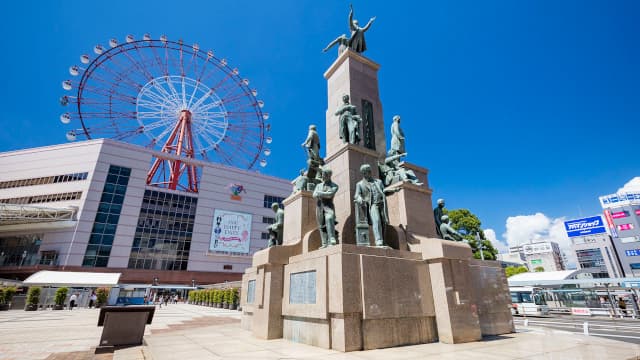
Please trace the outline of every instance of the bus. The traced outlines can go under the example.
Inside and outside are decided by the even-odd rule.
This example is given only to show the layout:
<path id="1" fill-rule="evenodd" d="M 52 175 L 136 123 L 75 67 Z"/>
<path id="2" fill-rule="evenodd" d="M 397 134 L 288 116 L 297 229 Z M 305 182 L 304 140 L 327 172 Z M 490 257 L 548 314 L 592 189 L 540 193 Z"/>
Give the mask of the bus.
<path id="1" fill-rule="evenodd" d="M 541 291 L 542 289 L 533 287 L 523 286 L 519 286 L 517 287 L 510 287 L 510 293 L 512 305 L 511 310 L 512 315 L 529 315 L 540 316 L 549 314 L 549 308 L 544 296 Z"/>

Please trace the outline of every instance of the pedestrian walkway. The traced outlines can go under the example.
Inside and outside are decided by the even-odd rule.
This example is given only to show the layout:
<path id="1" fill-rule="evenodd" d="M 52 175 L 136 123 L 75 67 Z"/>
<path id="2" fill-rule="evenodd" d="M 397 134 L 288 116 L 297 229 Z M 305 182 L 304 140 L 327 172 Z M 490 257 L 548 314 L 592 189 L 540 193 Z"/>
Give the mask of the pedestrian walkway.
<path id="1" fill-rule="evenodd" d="M 532 327 L 522 332 L 488 339 L 481 342 L 452 345 L 437 343 L 346 353 L 293 343 L 285 340 L 262 340 L 254 338 L 246 331 L 240 328 L 240 312 L 183 304 L 176 304 L 157 309 L 152 325 L 147 326 L 145 334 L 145 345 L 118 350 L 113 354 L 93 355 L 93 351 L 98 342 L 102 329 L 96 326 L 99 310 L 85 309 L 54 311 L 50 310 L 33 312 L 17 311 L 0 312 L 0 359 L 66 359 L 122 360 L 207 359 L 307 359 L 311 360 L 328 359 L 386 359 L 452 359 L 479 358 L 483 360 L 506 359 L 640 359 L 640 346 L 606 339 L 573 334 L 557 330 Z"/>

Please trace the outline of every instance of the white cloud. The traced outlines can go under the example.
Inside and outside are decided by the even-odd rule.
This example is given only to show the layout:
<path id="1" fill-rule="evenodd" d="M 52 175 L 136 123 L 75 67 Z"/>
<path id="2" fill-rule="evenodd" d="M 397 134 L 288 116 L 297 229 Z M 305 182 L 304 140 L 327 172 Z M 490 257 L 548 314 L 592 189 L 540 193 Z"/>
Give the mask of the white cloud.
<path id="1" fill-rule="evenodd" d="M 634 178 L 627 182 L 622 188 L 618 189 L 618 192 L 626 192 L 639 191 L 640 189 L 640 177 L 634 177 Z"/>
<path id="2" fill-rule="evenodd" d="M 483 231 L 486 239 L 490 241 L 494 247 L 498 250 L 498 253 L 508 253 L 508 247 L 504 242 L 500 241 L 497 239 L 495 231 L 492 229 L 484 229 Z"/>
<path id="3" fill-rule="evenodd" d="M 565 217 L 551 219 L 542 213 L 537 213 L 533 215 L 527 215 L 511 216 L 506 219 L 506 232 L 502 235 L 509 247 L 522 245 L 531 242 L 552 241 L 558 243 L 561 249 L 566 255 L 570 266 L 576 263 L 575 255 L 571 249 L 571 242 L 566 234 L 564 227 Z M 495 231 L 493 234 L 495 238 Z"/>

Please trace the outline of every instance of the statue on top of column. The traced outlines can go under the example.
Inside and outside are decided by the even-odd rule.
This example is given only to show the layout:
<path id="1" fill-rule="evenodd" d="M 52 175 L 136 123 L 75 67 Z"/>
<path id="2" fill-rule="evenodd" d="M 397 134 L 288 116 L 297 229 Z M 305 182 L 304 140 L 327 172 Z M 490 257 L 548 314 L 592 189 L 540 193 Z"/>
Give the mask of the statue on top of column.
<path id="1" fill-rule="evenodd" d="M 371 26 L 376 17 L 372 17 L 364 27 L 360 27 L 358 21 L 353 19 L 353 15 L 354 13 L 352 4 L 350 5 L 349 20 L 349 26 L 351 34 L 350 38 L 347 38 L 345 33 L 338 37 L 323 49 L 323 52 L 327 52 L 332 46 L 339 45 L 339 54 L 341 54 L 347 48 L 348 48 L 358 53 L 362 53 L 367 49 L 364 34 Z"/>

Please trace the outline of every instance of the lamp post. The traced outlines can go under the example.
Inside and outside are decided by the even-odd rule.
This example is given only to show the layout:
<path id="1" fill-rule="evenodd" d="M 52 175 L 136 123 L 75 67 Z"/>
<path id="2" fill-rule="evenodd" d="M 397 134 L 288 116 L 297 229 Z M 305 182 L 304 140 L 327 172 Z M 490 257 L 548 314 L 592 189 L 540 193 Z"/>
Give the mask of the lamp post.
<path id="1" fill-rule="evenodd" d="M 154 277 L 153 280 L 153 281 L 152 285 L 154 286 L 158 286 L 158 285 L 159 278 L 158 277 Z"/>
<path id="2" fill-rule="evenodd" d="M 192 284 L 192 288 L 196 289 L 194 288 L 196 288 L 196 283 L 195 279 L 193 279 L 191 280 Z"/>

